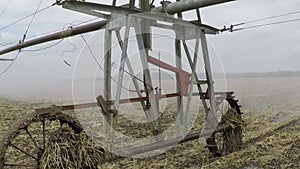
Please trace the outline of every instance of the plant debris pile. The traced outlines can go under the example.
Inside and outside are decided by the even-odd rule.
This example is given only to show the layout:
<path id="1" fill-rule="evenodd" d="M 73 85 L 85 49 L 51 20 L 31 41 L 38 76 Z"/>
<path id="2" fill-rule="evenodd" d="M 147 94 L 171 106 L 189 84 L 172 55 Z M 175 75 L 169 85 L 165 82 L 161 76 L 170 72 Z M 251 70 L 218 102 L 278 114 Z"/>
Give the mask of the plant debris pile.
<path id="1" fill-rule="evenodd" d="M 226 124 L 230 126 L 230 129 L 225 130 L 223 133 L 223 148 L 225 153 L 231 153 L 240 149 L 242 145 L 242 126 L 243 122 L 242 118 L 239 114 L 238 115 L 234 109 L 229 109 L 223 117 L 221 123 L 222 124 Z"/>
<path id="2" fill-rule="evenodd" d="M 76 134 L 70 130 L 65 128 L 61 128 L 53 133 L 49 139 L 45 152 L 41 160 L 41 164 L 42 168 L 47 169 L 53 168 L 60 169 L 66 168 L 79 169 L 96 169 L 99 164 L 103 163 L 104 159 L 104 150 L 98 146 L 91 140 L 89 139 L 87 135 L 83 132 L 79 134 Z"/>

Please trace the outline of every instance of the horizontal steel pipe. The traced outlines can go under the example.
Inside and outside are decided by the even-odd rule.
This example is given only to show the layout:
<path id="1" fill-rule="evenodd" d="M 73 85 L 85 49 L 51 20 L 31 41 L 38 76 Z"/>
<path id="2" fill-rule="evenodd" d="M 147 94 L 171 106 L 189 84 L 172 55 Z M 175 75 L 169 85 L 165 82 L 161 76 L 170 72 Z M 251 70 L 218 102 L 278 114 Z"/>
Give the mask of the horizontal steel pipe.
<path id="1" fill-rule="evenodd" d="M 0 55 L 1 55 L 14 51 L 19 50 L 23 48 L 32 46 L 43 43 L 47 42 L 64 38 L 76 35 L 94 31 L 98 30 L 104 27 L 109 21 L 105 20 L 101 21 L 91 23 L 76 27 L 71 28 L 66 30 L 53 33 L 40 37 L 39 37 L 25 41 L 13 46 L 7 48 L 2 50 L 0 50 Z"/>
<path id="2" fill-rule="evenodd" d="M 183 143 L 200 138 L 201 137 L 207 137 L 211 136 L 212 132 L 206 131 L 208 132 L 197 132 L 190 134 L 189 134 L 183 138 L 181 137 L 173 138 L 166 140 L 149 144 L 140 146 L 127 148 L 123 148 L 112 153 L 119 155 L 121 155 L 125 157 L 130 157 L 145 153 L 167 147 L 172 146 Z M 229 126 L 227 125 L 221 125 L 214 131 L 213 132 L 217 133 L 226 130 Z M 116 157 L 115 155 L 114 158 L 116 158 Z M 121 158 L 119 157 L 117 157 L 117 158 Z M 110 159 L 107 160 L 110 161 Z"/>
<path id="3" fill-rule="evenodd" d="M 177 13 L 191 10 L 200 8 L 209 6 L 223 3 L 232 1 L 236 1 L 234 0 L 182 0 L 177 2 L 166 4 L 166 6 L 164 10 L 163 7 L 157 7 L 152 9 L 153 12 L 165 12 L 169 14 L 173 14 Z"/>

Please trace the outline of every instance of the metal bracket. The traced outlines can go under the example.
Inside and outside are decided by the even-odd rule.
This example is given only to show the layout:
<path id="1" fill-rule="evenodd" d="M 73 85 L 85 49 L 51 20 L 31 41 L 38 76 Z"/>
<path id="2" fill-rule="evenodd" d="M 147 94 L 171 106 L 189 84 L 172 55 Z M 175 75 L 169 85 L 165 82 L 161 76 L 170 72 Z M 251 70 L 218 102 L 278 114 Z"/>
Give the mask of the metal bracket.
<path id="1" fill-rule="evenodd" d="M 117 115 L 118 113 L 118 111 L 116 110 L 110 109 L 109 106 L 110 106 L 109 102 L 105 101 L 103 97 L 104 96 L 99 95 L 96 99 L 99 106 L 101 107 L 103 114 L 108 114 Z"/>
<path id="2" fill-rule="evenodd" d="M 49 113 L 49 114 L 61 112 L 63 111 L 63 107 L 61 106 L 52 105 L 49 107 L 45 108 L 35 109 L 35 112 L 38 113 Z"/>
<path id="3" fill-rule="evenodd" d="M 191 74 L 183 70 L 177 68 L 161 61 L 153 57 L 149 56 L 148 58 L 148 62 L 160 67 L 167 70 L 177 73 L 179 75 L 180 85 L 181 91 L 180 91 L 182 95 L 186 96 L 188 95 L 188 91 L 189 79 L 191 75 Z"/>
<path id="4" fill-rule="evenodd" d="M 65 1 L 61 4 L 63 8 L 84 13 L 95 16 L 100 17 L 106 19 L 110 19 L 111 16 L 100 12 L 100 11 L 105 12 L 115 13 L 122 14 L 130 14 L 142 12 L 136 9 L 132 9 L 124 7 L 114 6 L 102 4 L 88 2 L 74 1 Z"/>

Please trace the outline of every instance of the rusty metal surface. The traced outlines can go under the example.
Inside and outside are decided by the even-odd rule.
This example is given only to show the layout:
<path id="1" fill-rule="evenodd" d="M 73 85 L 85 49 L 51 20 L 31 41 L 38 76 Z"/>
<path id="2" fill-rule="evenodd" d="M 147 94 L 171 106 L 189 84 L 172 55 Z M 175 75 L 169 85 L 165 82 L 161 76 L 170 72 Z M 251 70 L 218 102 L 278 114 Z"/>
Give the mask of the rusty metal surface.
<path id="1" fill-rule="evenodd" d="M 151 63 L 161 68 L 177 73 L 179 77 L 181 93 L 183 96 L 187 96 L 188 94 L 188 88 L 191 74 L 181 69 L 179 69 L 173 66 L 163 62 L 153 57 L 149 56 L 148 59 L 149 63 Z"/>
<path id="2" fill-rule="evenodd" d="M 99 105 L 99 103 L 95 102 L 91 103 L 86 103 L 70 105 L 58 106 L 47 108 L 36 109 L 36 112 L 40 112 L 67 111 L 79 109 L 85 109 L 89 108 L 98 107 Z M 131 103 L 145 101 L 147 100 L 147 97 L 138 97 L 134 98 L 120 99 L 120 104 Z M 171 93 L 162 95 L 160 94 L 156 94 L 156 98 L 159 99 L 169 98 L 174 97 L 182 96 L 183 95 L 179 92 L 175 92 L 177 93 Z M 231 97 L 234 93 L 233 91 L 228 91 L 230 92 L 215 92 L 215 95 L 222 95 L 227 97 Z M 202 93 L 196 92 L 198 93 L 193 93 L 193 96 L 202 96 L 206 99 L 210 99 L 209 98 L 205 92 L 200 92 Z M 105 101 L 106 104 L 110 105 L 114 104 L 114 101 Z"/>

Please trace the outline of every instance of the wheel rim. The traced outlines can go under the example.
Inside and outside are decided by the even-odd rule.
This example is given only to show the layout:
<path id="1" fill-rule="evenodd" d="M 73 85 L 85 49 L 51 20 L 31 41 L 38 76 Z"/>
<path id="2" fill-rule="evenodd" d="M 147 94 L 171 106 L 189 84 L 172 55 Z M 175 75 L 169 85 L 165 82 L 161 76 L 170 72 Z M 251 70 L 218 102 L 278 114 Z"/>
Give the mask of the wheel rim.
<path id="1" fill-rule="evenodd" d="M 42 109 L 31 114 L 21 121 L 15 125 L 12 129 L 5 137 L 2 141 L 0 152 L 0 168 L 39 168 L 40 166 L 40 161 L 47 145 L 47 141 L 49 138 L 52 132 L 60 128 L 65 127 L 71 129 L 75 133 L 79 133 L 83 130 L 80 124 L 76 119 L 71 116 L 64 114 L 56 108 L 55 107 L 48 109 Z"/>

